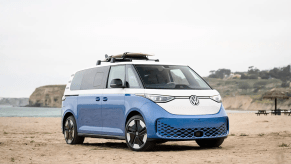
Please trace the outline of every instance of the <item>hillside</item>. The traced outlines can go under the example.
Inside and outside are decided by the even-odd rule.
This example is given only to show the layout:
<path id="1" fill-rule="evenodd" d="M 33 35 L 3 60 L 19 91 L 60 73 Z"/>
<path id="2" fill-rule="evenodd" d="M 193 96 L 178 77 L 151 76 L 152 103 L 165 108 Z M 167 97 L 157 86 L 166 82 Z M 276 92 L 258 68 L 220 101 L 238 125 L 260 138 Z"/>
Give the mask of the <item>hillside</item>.
<path id="1" fill-rule="evenodd" d="M 223 99 L 223 104 L 226 109 L 231 109 L 254 110 L 258 110 L 262 109 L 269 110 L 274 109 L 274 100 L 262 99 L 263 94 L 268 91 L 274 89 L 287 92 L 288 96 L 291 96 L 291 87 L 283 88 L 281 86 L 282 82 L 278 79 L 228 79 L 208 78 L 204 78 L 213 88 L 219 91 Z M 291 109 L 291 99 L 287 100 L 278 100 L 278 108 L 285 109 Z"/>
<path id="2" fill-rule="evenodd" d="M 0 105 L 3 106 L 13 106 L 15 107 L 24 106 L 28 105 L 29 99 L 27 98 L 0 98 Z"/>

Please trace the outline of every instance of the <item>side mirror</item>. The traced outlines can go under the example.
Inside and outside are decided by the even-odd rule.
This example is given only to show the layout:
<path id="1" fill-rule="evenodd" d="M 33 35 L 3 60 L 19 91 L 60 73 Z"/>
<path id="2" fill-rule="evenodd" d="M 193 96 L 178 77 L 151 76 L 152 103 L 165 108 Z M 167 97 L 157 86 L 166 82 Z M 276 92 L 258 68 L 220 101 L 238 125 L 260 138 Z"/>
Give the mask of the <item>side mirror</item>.
<path id="1" fill-rule="evenodd" d="M 113 79 L 110 84 L 110 87 L 113 88 L 123 88 L 122 80 L 120 79 Z"/>

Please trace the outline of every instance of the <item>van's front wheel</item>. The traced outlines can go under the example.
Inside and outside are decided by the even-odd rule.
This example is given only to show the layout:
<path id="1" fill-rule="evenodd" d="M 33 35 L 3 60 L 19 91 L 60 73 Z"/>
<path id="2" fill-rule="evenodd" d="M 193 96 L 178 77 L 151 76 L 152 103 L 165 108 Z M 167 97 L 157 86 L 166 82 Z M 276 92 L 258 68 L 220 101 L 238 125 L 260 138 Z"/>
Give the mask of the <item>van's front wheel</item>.
<path id="1" fill-rule="evenodd" d="M 143 118 L 139 115 L 137 115 L 132 117 L 131 117 L 126 124 L 126 129 L 125 127 L 126 132 L 125 136 L 126 140 L 126 143 L 129 148 L 134 151 L 144 151 L 149 150 L 153 147 L 155 143 L 150 141 L 148 141 L 147 134 L 147 128 Z"/>
<path id="2" fill-rule="evenodd" d="M 214 139 L 204 139 L 196 140 L 196 142 L 200 147 L 205 148 L 219 147 L 223 142 L 224 140 L 224 138 L 218 138 Z"/>

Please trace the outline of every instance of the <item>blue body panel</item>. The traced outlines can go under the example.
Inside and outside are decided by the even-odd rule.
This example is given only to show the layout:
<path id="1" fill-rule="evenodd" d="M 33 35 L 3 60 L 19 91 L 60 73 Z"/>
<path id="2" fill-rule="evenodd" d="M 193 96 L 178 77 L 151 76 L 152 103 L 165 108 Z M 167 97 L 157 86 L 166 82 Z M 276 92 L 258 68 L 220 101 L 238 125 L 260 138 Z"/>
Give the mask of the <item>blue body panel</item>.
<path id="1" fill-rule="evenodd" d="M 109 135 L 124 136 L 124 126 L 123 121 L 124 123 L 125 117 L 124 94 L 103 94 L 102 103 L 102 112 L 103 130 L 104 134 Z"/>
<path id="2" fill-rule="evenodd" d="M 147 138 L 172 140 L 173 139 L 177 140 L 210 138 L 225 137 L 229 134 L 229 127 L 228 118 L 223 106 L 222 104 L 218 113 L 209 115 L 177 115 L 171 114 L 162 108 L 157 104 L 146 98 L 140 96 L 136 96 L 132 94 L 107 94 L 105 95 L 99 95 L 89 96 L 85 98 L 79 96 L 76 102 L 76 97 L 68 97 L 63 104 L 63 118 L 66 112 L 72 112 L 77 121 L 78 132 L 81 133 L 100 134 L 118 136 L 124 136 L 126 121 L 127 116 L 132 112 L 135 111 L 139 112 L 144 118 L 147 128 Z M 177 136 L 176 134 L 171 136 L 171 134 L 164 135 L 168 127 L 176 129 L 175 133 L 180 134 L 180 130 L 186 131 L 192 134 L 196 131 L 203 131 L 205 136 L 199 138 L 186 136 L 186 137 Z M 226 128 L 222 134 L 216 135 L 216 132 L 211 131 L 209 128 L 215 128 L 217 127 L 216 131 L 221 131 L 221 127 L 224 123 Z M 99 96 L 102 110 L 100 110 L 100 105 L 94 99 Z M 163 125 L 162 129 L 157 129 L 159 120 Z M 92 127 L 85 129 L 79 128 L 85 125 Z M 107 97 L 107 101 L 103 101 L 103 97 Z M 77 112 L 77 104 L 78 102 L 78 109 L 82 111 Z M 79 117 L 89 117 L 85 119 Z M 91 101 L 95 101 L 94 103 L 90 104 Z M 208 128 L 207 130 L 203 130 L 203 128 Z"/>
<path id="3" fill-rule="evenodd" d="M 78 96 L 77 114 L 78 116 L 76 120 L 79 128 L 78 129 L 80 133 L 85 133 L 102 134 L 103 130 L 102 129 L 103 125 L 102 124 L 102 102 L 100 99 L 101 96 L 102 98 L 102 94 L 97 94 L 95 95 L 90 95 L 82 96 Z"/>

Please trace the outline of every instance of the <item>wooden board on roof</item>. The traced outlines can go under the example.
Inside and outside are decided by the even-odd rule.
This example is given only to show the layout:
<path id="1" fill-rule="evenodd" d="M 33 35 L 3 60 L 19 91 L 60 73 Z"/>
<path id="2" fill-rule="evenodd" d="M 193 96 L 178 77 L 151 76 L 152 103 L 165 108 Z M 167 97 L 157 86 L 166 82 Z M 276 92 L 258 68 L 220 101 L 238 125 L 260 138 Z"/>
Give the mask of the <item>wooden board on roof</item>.
<path id="1" fill-rule="evenodd" d="M 154 55 L 142 53 L 135 53 L 129 52 L 125 55 L 128 57 L 141 57 L 150 56 L 154 56 Z M 115 58 L 123 58 L 121 57 L 125 54 L 119 54 L 117 55 L 113 55 L 110 57 Z"/>

